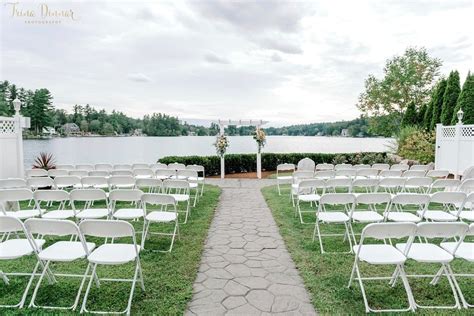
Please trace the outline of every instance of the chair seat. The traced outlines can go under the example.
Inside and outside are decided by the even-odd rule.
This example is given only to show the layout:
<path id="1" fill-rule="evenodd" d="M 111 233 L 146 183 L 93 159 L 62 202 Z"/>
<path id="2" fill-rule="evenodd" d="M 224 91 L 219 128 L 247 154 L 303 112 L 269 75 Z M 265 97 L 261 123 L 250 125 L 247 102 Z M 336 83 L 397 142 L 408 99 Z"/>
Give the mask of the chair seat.
<path id="1" fill-rule="evenodd" d="M 315 202 L 320 200 L 321 196 L 318 194 L 302 194 L 298 195 L 298 200 L 305 202 Z"/>
<path id="2" fill-rule="evenodd" d="M 177 202 L 181 202 L 188 201 L 189 199 L 189 195 L 185 194 L 171 194 L 171 196 L 173 196 Z"/>
<path id="3" fill-rule="evenodd" d="M 198 187 L 198 183 L 196 182 L 190 182 L 189 184 L 190 188 L 197 188 Z"/>
<path id="4" fill-rule="evenodd" d="M 176 214 L 173 212 L 166 212 L 158 211 L 154 211 L 147 214 L 146 219 L 146 220 L 156 222 L 168 222 L 175 221 L 177 218 L 177 214 Z"/>
<path id="5" fill-rule="evenodd" d="M 10 239 L 0 243 L 0 259 L 6 260 L 19 258 L 23 256 L 31 254 L 33 250 L 30 243 L 27 239 Z M 44 244 L 46 240 L 40 239 L 35 239 L 36 244 L 40 250 Z"/>
<path id="6" fill-rule="evenodd" d="M 86 256 L 83 245 L 80 241 L 58 241 L 40 252 L 38 255 L 41 260 L 52 261 L 59 261 L 64 262 L 73 261 L 82 258 Z M 95 248 L 95 244 L 88 242 L 86 245 L 89 252 Z"/>
<path id="7" fill-rule="evenodd" d="M 122 264 L 135 260 L 137 256 L 135 245 L 131 244 L 121 244 L 118 243 L 114 244 L 104 244 L 100 246 L 96 249 L 88 256 L 88 260 L 93 263 L 109 265 Z M 139 252 L 140 250 L 140 246 L 136 245 Z"/>
<path id="8" fill-rule="evenodd" d="M 407 256 L 409 258 L 419 262 L 434 263 L 447 263 L 451 262 L 454 258 L 450 253 L 438 246 L 434 244 L 426 243 L 413 243 L 411 246 Z M 397 249 L 403 252 L 406 246 L 406 243 L 400 243 L 396 245 Z"/>
<path id="9" fill-rule="evenodd" d="M 281 181 L 288 181 L 293 179 L 293 177 L 291 176 L 278 176 L 277 179 Z"/>
<path id="10" fill-rule="evenodd" d="M 390 212 L 387 217 L 388 220 L 398 222 L 411 222 L 416 223 L 421 221 L 421 218 L 417 216 L 414 214 L 406 212 Z"/>
<path id="11" fill-rule="evenodd" d="M 474 262 L 474 242 L 462 242 L 457 249 L 455 254 L 455 257 L 464 259 L 471 262 Z M 450 253 L 453 254 L 454 250 L 458 243 L 456 242 L 443 242 L 442 244 L 441 242 L 441 247 Z"/>
<path id="12" fill-rule="evenodd" d="M 461 211 L 459 214 L 459 218 L 467 221 L 474 222 L 474 211 Z M 450 211 L 451 214 L 456 216 L 459 213 L 456 211 Z"/>
<path id="13" fill-rule="evenodd" d="M 76 217 L 82 219 L 95 219 L 107 217 L 109 213 L 109 211 L 108 209 L 98 208 L 96 209 L 85 209 L 77 214 Z"/>
<path id="14" fill-rule="evenodd" d="M 317 217 L 318 217 L 319 221 L 326 222 L 337 223 L 341 223 L 348 222 L 349 218 L 345 213 L 341 212 L 320 212 Z"/>
<path id="15" fill-rule="evenodd" d="M 374 211 L 354 211 L 352 215 L 352 219 L 358 222 L 363 222 L 367 223 L 376 222 L 380 222 L 384 220 L 383 216 L 378 213 Z"/>
<path id="16" fill-rule="evenodd" d="M 56 210 L 54 211 L 49 211 L 42 215 L 43 218 L 52 219 L 65 219 L 74 217 L 75 215 L 73 210 Z"/>
<path id="17" fill-rule="evenodd" d="M 420 217 L 423 215 L 423 218 L 434 221 L 456 221 L 457 217 L 456 216 L 444 211 L 438 210 L 428 210 L 423 214 L 423 211 L 417 211 L 417 213 Z"/>
<path id="18" fill-rule="evenodd" d="M 156 179 L 163 180 L 171 178 L 171 176 L 159 175 L 158 176 L 157 174 Z"/>
<path id="19" fill-rule="evenodd" d="M 398 250 L 394 247 L 390 245 L 380 244 L 375 244 L 371 245 L 363 245 L 361 246 L 357 245 L 352 247 L 355 254 L 359 251 L 359 247 L 361 247 L 359 254 L 359 259 L 368 263 L 373 264 L 401 264 L 405 262 L 406 258 L 403 253 Z"/>
<path id="20" fill-rule="evenodd" d="M 151 175 L 136 175 L 135 178 L 138 179 L 148 179 L 154 177 Z"/>
<path id="21" fill-rule="evenodd" d="M 6 212 L 6 215 L 9 216 L 15 217 L 19 219 L 26 219 L 38 216 L 40 215 L 40 211 L 38 210 L 32 209 L 34 210 L 28 210 L 10 211 Z"/>
<path id="22" fill-rule="evenodd" d="M 122 184 L 118 184 L 114 185 L 115 188 L 122 189 L 133 188 L 135 185 L 135 183 L 126 183 Z"/>
<path id="23" fill-rule="evenodd" d="M 118 209 L 113 215 L 114 218 L 121 219 L 133 219 L 140 218 L 144 216 L 144 212 L 143 209 L 137 208 L 127 208 L 125 209 Z"/>

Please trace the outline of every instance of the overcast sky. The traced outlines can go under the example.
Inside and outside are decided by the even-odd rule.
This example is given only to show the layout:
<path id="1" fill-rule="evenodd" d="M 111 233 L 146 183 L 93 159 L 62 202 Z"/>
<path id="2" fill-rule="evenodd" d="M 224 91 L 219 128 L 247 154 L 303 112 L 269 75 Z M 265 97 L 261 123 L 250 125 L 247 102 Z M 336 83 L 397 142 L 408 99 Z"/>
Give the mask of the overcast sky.
<path id="1" fill-rule="evenodd" d="M 47 88 L 53 93 L 55 106 L 69 110 L 75 104 L 89 104 L 109 111 L 116 109 L 135 117 L 154 112 L 162 112 L 188 119 L 240 119 L 249 118 L 269 120 L 272 125 L 329 121 L 355 118 L 360 114 L 355 106 L 365 78 L 370 73 L 380 76 L 386 59 L 402 53 L 409 46 L 425 46 L 432 56 L 443 59 L 442 72 L 446 74 L 452 69 L 459 69 L 463 80 L 469 69 L 473 70 L 473 1 L 456 0 L 436 1 L 429 0 L 317 1 L 310 2 L 276 1 L 132 1 L 51 1 L 31 2 L 19 0 L 19 8 L 39 11 L 38 3 L 47 3 L 50 9 L 73 10 L 76 21 L 61 18 L 62 24 L 46 25 L 25 24 L 24 18 L 12 17 L 12 6 L 2 6 L 0 79 L 10 81 L 28 89 Z"/>

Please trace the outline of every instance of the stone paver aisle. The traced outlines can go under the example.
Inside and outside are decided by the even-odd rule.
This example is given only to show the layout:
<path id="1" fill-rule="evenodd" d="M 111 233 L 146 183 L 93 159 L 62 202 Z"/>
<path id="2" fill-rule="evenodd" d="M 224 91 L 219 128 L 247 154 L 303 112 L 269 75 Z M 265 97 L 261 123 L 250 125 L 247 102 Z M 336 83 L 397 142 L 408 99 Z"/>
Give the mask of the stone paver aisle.
<path id="1" fill-rule="evenodd" d="M 195 282 L 193 298 L 188 306 L 187 315 L 265 315 L 272 314 L 311 315 L 316 314 L 310 302 L 308 294 L 278 231 L 276 224 L 260 192 L 260 187 L 269 184 L 266 180 L 230 180 L 214 180 L 223 189 L 219 205 L 210 229 L 197 278 Z"/>

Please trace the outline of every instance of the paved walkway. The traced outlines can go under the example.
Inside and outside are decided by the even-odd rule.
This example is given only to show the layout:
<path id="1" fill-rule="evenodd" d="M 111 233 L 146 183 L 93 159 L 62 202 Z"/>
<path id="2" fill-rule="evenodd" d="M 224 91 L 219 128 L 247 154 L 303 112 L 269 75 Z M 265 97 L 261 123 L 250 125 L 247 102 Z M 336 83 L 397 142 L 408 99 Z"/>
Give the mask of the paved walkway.
<path id="1" fill-rule="evenodd" d="M 265 315 L 274 314 L 297 315 L 316 315 L 310 302 L 308 294 L 279 233 L 275 222 L 259 188 L 273 183 L 272 180 L 251 180 L 231 179 L 211 181 L 223 188 L 219 204 L 208 235 L 199 271 L 194 286 L 193 298 L 188 306 L 187 315 Z"/>

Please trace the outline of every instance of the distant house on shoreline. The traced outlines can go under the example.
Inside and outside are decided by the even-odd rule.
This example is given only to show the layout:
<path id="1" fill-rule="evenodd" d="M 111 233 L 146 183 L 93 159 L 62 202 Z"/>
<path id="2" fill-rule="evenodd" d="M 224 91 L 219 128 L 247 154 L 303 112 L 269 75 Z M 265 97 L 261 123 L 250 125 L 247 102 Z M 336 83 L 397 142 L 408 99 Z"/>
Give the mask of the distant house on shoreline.
<path id="1" fill-rule="evenodd" d="M 345 137 L 349 137 L 349 133 L 348 129 L 342 129 L 340 136 Z"/>
<path id="2" fill-rule="evenodd" d="M 80 136 L 81 134 L 80 128 L 79 128 L 77 124 L 73 123 L 65 123 L 60 129 L 62 134 L 66 135 L 67 136 Z"/>
<path id="3" fill-rule="evenodd" d="M 43 135 L 50 136 L 56 136 L 57 134 L 56 130 L 52 127 L 43 127 L 42 132 Z"/>

